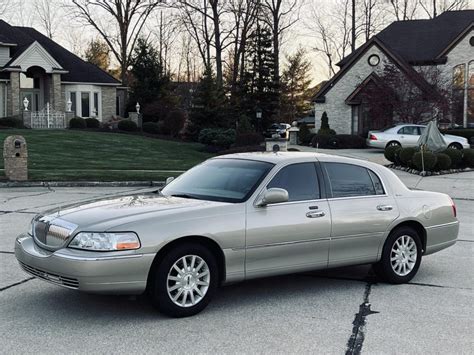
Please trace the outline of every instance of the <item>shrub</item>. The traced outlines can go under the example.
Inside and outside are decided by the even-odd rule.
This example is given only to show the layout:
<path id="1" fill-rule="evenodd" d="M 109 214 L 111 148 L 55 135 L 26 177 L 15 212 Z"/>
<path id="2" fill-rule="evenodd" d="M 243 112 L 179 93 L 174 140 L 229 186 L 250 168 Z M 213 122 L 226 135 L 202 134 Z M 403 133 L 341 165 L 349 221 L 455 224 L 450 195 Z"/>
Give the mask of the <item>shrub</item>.
<path id="1" fill-rule="evenodd" d="M 87 128 L 86 122 L 83 118 L 77 117 L 73 118 L 72 118 L 69 123 L 69 128 L 74 129 L 82 129 Z"/>
<path id="2" fill-rule="evenodd" d="M 310 130 L 306 124 L 302 124 L 301 126 L 300 124 L 298 135 L 299 144 L 307 145 L 311 142 L 312 136 L 312 132 L 311 134 Z"/>
<path id="3" fill-rule="evenodd" d="M 474 149 L 463 149 L 463 164 L 470 168 L 474 168 Z"/>
<path id="4" fill-rule="evenodd" d="M 235 142 L 234 146 L 237 147 L 252 146 L 256 146 L 263 142 L 264 140 L 263 136 L 257 133 L 241 133 L 236 136 Z"/>
<path id="5" fill-rule="evenodd" d="M 328 147 L 328 143 L 331 136 L 327 135 L 323 135 L 317 134 L 313 136 L 311 143 L 312 147 L 324 148 Z"/>
<path id="6" fill-rule="evenodd" d="M 218 129 L 209 128 L 200 130 L 198 141 L 203 144 L 224 148 L 228 148 L 235 142 L 236 136 L 236 131 L 233 129 Z"/>
<path id="7" fill-rule="evenodd" d="M 443 153 L 449 156 L 451 160 L 451 168 L 458 168 L 462 161 L 463 152 L 460 150 L 452 148 L 449 148 L 442 152 Z"/>
<path id="8" fill-rule="evenodd" d="M 0 118 L 0 127 L 19 128 L 25 128 L 25 127 L 22 120 L 18 118 L 12 117 L 6 117 L 4 118 Z"/>
<path id="9" fill-rule="evenodd" d="M 142 128 L 143 132 L 149 133 L 152 134 L 159 134 L 160 132 L 159 124 L 155 122 L 145 122 L 144 124 L 143 122 Z"/>
<path id="10" fill-rule="evenodd" d="M 249 117 L 246 115 L 240 115 L 238 119 L 238 132 L 239 134 L 250 133 L 254 132 L 254 128 Z"/>
<path id="11" fill-rule="evenodd" d="M 398 161 L 398 156 L 399 152 L 401 149 L 401 147 L 397 146 L 389 146 L 385 148 L 384 155 L 386 159 L 393 163 L 397 163 Z"/>
<path id="12" fill-rule="evenodd" d="M 358 149 L 365 148 L 366 144 L 365 139 L 357 135 L 341 134 L 339 135 L 335 135 L 330 137 L 328 143 L 328 148 L 341 149 Z"/>
<path id="13" fill-rule="evenodd" d="M 128 120 L 120 120 L 118 124 L 118 129 L 123 131 L 132 132 L 137 130 L 138 129 L 137 125 L 134 121 Z"/>
<path id="14" fill-rule="evenodd" d="M 167 131 L 171 136 L 176 137 L 180 132 L 183 129 L 186 118 L 185 114 L 183 111 L 177 110 L 173 110 L 175 111 L 172 111 L 168 114 L 163 122 L 163 130 Z"/>
<path id="15" fill-rule="evenodd" d="M 328 121 L 328 117 L 326 112 L 323 112 L 321 119 L 321 127 L 318 131 L 318 135 L 335 135 L 336 133 L 332 128 L 331 130 Z"/>
<path id="16" fill-rule="evenodd" d="M 423 162 L 424 164 L 424 170 L 427 171 L 432 171 L 436 165 L 437 161 L 437 158 L 435 154 L 429 151 L 425 151 L 424 153 L 423 151 L 423 160 L 422 157 L 422 153 L 420 152 L 416 152 L 413 156 L 412 160 L 413 164 L 419 171 L 423 171 Z"/>
<path id="17" fill-rule="evenodd" d="M 418 151 L 416 148 L 412 147 L 409 147 L 405 148 L 401 148 L 401 149 L 398 153 L 398 158 L 400 162 L 402 165 L 407 167 L 412 165 L 412 159 L 414 154 Z"/>
<path id="18" fill-rule="evenodd" d="M 100 121 L 95 118 L 87 118 L 86 120 L 85 118 L 86 127 L 89 128 L 100 128 Z"/>
<path id="19" fill-rule="evenodd" d="M 447 154 L 443 153 L 438 153 L 437 155 L 436 153 L 437 162 L 435 168 L 435 170 L 439 171 L 442 170 L 446 170 L 450 168 L 451 166 L 451 159 Z"/>

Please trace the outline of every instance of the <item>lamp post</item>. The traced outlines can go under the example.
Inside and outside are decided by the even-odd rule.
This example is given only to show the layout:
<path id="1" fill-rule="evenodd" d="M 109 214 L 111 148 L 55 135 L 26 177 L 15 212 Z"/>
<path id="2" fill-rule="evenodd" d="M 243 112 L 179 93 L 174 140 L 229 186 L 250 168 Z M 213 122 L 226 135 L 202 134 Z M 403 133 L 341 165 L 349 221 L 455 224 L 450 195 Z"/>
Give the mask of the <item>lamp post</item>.
<path id="1" fill-rule="evenodd" d="M 256 110 L 257 127 L 258 133 L 260 133 L 261 127 L 260 123 L 262 118 L 262 109 L 259 107 L 257 107 Z"/>

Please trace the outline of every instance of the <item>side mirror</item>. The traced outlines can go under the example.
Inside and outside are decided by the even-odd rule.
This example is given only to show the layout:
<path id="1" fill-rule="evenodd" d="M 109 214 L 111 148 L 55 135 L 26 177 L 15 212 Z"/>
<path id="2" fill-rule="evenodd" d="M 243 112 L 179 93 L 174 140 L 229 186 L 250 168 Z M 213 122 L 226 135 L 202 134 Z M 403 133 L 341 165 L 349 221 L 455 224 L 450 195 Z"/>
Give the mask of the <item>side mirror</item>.
<path id="1" fill-rule="evenodd" d="M 265 191 L 265 192 L 259 199 L 256 203 L 256 206 L 261 207 L 263 207 L 269 204 L 279 203 L 286 202 L 289 200 L 289 196 L 287 191 L 285 189 L 277 188 L 271 188 Z"/>
<path id="2" fill-rule="evenodd" d="M 165 185 L 167 185 L 172 182 L 175 178 L 173 177 L 168 177 L 165 182 Z"/>

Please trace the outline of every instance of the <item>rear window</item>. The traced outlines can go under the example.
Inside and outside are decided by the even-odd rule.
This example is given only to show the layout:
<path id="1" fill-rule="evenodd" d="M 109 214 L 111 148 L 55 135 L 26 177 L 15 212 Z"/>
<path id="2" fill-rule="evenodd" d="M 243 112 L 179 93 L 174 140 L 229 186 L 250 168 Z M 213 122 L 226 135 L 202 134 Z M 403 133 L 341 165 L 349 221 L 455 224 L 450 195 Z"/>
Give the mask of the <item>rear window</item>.
<path id="1" fill-rule="evenodd" d="M 342 163 L 325 163 L 324 165 L 329 179 L 329 183 L 332 195 L 333 198 L 344 197 L 364 196 L 379 195 L 384 194 L 383 186 L 378 176 L 371 171 L 363 167 L 355 165 Z"/>

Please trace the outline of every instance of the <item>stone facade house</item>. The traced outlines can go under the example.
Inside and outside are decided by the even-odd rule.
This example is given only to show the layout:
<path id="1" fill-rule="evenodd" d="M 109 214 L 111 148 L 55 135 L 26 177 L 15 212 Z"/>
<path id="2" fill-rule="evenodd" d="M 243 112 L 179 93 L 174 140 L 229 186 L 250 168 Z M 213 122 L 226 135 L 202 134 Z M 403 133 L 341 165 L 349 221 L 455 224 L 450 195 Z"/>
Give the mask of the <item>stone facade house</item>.
<path id="1" fill-rule="evenodd" d="M 48 103 L 51 110 L 64 113 L 68 111 L 68 117 L 76 116 L 85 118 L 93 117 L 105 122 L 113 116 L 124 114 L 124 89 L 119 81 L 104 71 L 94 65 L 84 61 L 39 32 L 32 28 L 12 26 L 0 19 L 0 117 L 24 117 L 26 112 L 32 113 L 44 110 Z"/>
<path id="2" fill-rule="evenodd" d="M 316 128 L 320 127 L 321 116 L 324 111 L 328 113 L 330 127 L 340 134 L 355 134 L 366 135 L 368 130 L 382 128 L 388 121 L 373 116 L 362 98 L 361 93 L 367 85 L 373 85 L 387 64 L 393 65 L 410 78 L 416 78 L 416 85 L 422 90 L 430 91 L 430 83 L 420 73 L 428 68 L 436 68 L 448 84 L 452 95 L 459 106 L 449 118 L 450 122 L 466 127 L 474 127 L 474 10 L 448 11 L 433 19 L 427 20 L 398 21 L 393 23 L 338 63 L 340 71 L 321 88 L 314 98 Z M 391 115 L 389 119 L 394 124 L 398 118 Z"/>

